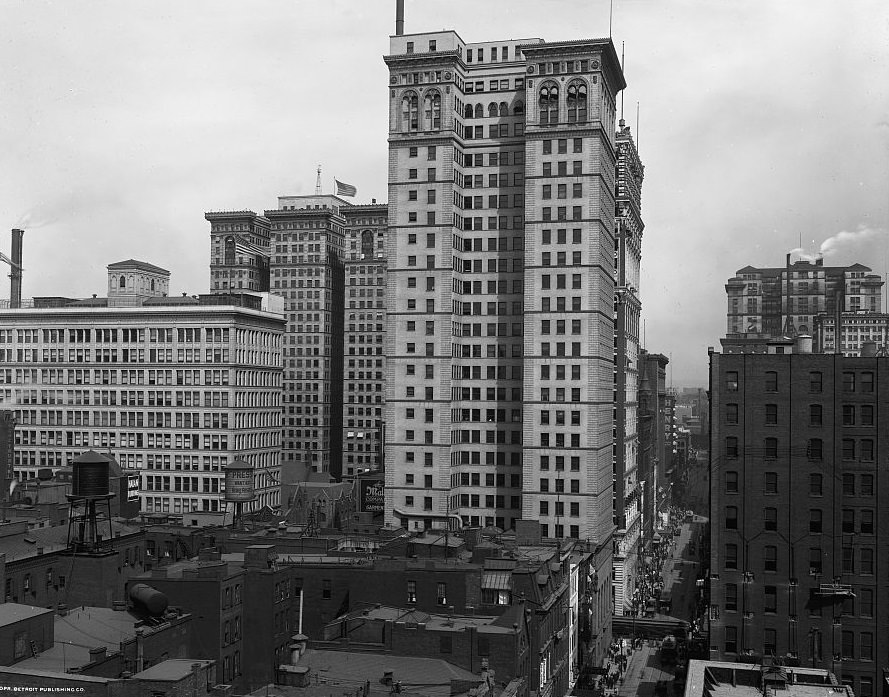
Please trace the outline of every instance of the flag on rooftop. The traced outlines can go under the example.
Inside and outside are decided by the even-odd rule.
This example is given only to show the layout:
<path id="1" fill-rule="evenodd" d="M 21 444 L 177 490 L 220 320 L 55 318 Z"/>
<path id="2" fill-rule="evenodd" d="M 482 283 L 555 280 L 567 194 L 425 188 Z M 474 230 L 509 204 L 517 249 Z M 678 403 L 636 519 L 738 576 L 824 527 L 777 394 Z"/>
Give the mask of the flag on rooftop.
<path id="1" fill-rule="evenodd" d="M 336 189 L 336 195 L 341 196 L 345 196 L 352 197 L 356 196 L 357 192 L 357 188 L 354 186 L 340 181 L 335 179 Z"/>

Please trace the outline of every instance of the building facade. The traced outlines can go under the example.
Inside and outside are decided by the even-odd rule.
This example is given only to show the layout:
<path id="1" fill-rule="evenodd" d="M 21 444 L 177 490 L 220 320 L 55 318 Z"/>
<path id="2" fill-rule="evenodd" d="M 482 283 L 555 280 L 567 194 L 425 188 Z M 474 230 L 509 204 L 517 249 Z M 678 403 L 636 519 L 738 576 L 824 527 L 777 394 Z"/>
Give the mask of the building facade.
<path id="1" fill-rule="evenodd" d="M 665 523 L 665 516 L 668 512 L 667 500 L 670 484 L 665 473 L 669 466 L 667 458 L 672 456 L 668 449 L 667 430 L 668 426 L 666 372 L 669 359 L 661 354 L 652 354 L 644 350 L 640 350 L 638 395 L 639 473 L 638 477 L 642 482 L 643 520 L 642 527 L 643 549 L 649 549 L 659 526 Z"/>
<path id="2" fill-rule="evenodd" d="M 254 292 L 268 291 L 283 298 L 287 322 L 283 343 L 284 366 L 282 444 L 283 462 L 299 462 L 318 472 L 328 472 L 335 478 L 381 467 L 384 362 L 386 249 L 385 244 L 387 206 L 377 204 L 354 206 L 335 195 L 279 196 L 278 207 L 258 215 L 252 211 L 210 212 L 204 215 L 211 225 L 211 293 L 227 293 L 236 288 Z"/>
<path id="3" fill-rule="evenodd" d="M 544 536 L 590 538 L 608 546 L 608 569 L 613 525 L 612 484 L 615 198 L 615 98 L 625 83 L 610 39 L 549 43 L 537 39 L 467 44 L 453 31 L 393 36 L 386 61 L 390 72 L 389 236 L 387 349 L 386 519 L 412 528 L 444 527 L 453 515 L 468 524 L 511 528 L 521 517 L 540 520 Z"/>
<path id="4" fill-rule="evenodd" d="M 759 268 L 748 266 L 740 269 L 726 282 L 727 306 L 727 333 L 722 343 L 725 352 L 766 352 L 765 341 L 803 334 L 812 334 L 820 326 L 826 330 L 824 318 L 831 318 L 828 323 L 832 327 L 838 314 L 842 315 L 841 325 L 846 323 L 846 313 L 870 315 L 882 313 L 882 294 L 883 281 L 866 266 L 856 264 L 846 267 L 825 267 L 821 257 L 812 262 L 800 259 L 792 263 L 788 253 L 785 267 Z M 821 344 L 834 346 L 833 334 L 825 331 Z M 843 332 L 849 334 L 849 347 L 842 350 L 851 351 L 852 333 L 851 326 Z M 855 325 L 856 343 L 858 331 Z M 885 317 L 881 326 L 885 328 Z"/>
<path id="5" fill-rule="evenodd" d="M 643 480 L 639 468 L 638 403 L 640 318 L 641 314 L 640 277 L 643 225 L 641 214 L 641 189 L 644 172 L 630 129 L 621 119 L 617 136 L 617 156 L 615 278 L 614 448 L 614 522 L 615 526 L 613 587 L 615 592 L 615 613 L 621 615 L 631 604 L 637 579 L 637 568 L 640 563 L 643 520 Z"/>
<path id="6" fill-rule="evenodd" d="M 141 472 L 141 509 L 173 513 L 224 510 L 224 465 L 233 458 L 244 459 L 256 468 L 255 483 L 259 505 L 278 506 L 279 494 L 281 351 L 282 317 L 262 310 L 259 298 L 230 296 L 220 305 L 221 298 L 166 297 L 168 271 L 133 260 L 108 266 L 110 296 L 79 301 L 56 298 L 37 298 L 31 308 L 0 311 L 0 401 L 15 412 L 15 470 L 20 479 L 35 479 L 40 468 L 59 469 L 88 449 L 110 452 L 123 468 Z"/>
<path id="7" fill-rule="evenodd" d="M 711 591 L 710 626 L 711 656 L 727 660 L 771 655 L 832 671 L 860 695 L 872 695 L 882 680 L 889 644 L 885 631 L 889 610 L 879 599 L 887 581 L 886 546 L 887 522 L 877 512 L 885 507 L 889 489 L 878 468 L 889 446 L 889 424 L 880 405 L 889 389 L 889 363 L 886 358 L 854 358 L 806 353 L 779 355 L 725 355 L 714 353 L 710 356 L 711 426 L 710 471 L 711 525 Z"/>
<path id="8" fill-rule="evenodd" d="M 347 247 L 345 254 L 344 361 L 343 427 L 342 446 L 344 453 L 342 472 L 345 476 L 382 469 L 384 422 L 385 375 L 386 289 L 387 265 L 386 247 L 388 206 L 384 204 L 371 204 L 345 208 Z"/>

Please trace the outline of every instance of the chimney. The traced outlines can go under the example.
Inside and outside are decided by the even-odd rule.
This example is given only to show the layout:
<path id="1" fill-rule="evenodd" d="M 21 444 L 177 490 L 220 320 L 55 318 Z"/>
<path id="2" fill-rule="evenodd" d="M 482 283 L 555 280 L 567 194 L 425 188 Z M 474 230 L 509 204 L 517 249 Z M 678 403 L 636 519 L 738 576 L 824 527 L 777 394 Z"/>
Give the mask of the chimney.
<path id="1" fill-rule="evenodd" d="M 404 33 L 404 0 L 396 0 L 396 23 L 395 34 L 401 37 Z"/>
<path id="2" fill-rule="evenodd" d="M 11 280 L 10 303 L 10 308 L 15 309 L 21 307 L 22 259 L 22 243 L 24 230 L 14 228 L 11 232 L 12 241 L 11 242 L 11 270 L 9 275 Z"/>

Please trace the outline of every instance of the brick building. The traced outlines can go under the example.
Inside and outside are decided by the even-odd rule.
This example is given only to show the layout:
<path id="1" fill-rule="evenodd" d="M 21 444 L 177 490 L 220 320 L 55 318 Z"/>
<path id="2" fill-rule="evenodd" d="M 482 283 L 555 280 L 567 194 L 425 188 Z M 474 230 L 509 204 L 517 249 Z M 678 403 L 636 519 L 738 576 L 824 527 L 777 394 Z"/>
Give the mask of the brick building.
<path id="1" fill-rule="evenodd" d="M 860 696 L 874 695 L 882 683 L 889 641 L 883 629 L 889 622 L 889 608 L 879 601 L 887 580 L 886 518 L 877 513 L 886 506 L 889 489 L 878 468 L 889 449 L 889 421 L 881 406 L 889 392 L 889 359 L 803 353 L 768 355 L 710 353 L 711 432 L 710 463 L 711 528 L 711 656 L 731 660 L 769 655 L 833 671 Z"/>

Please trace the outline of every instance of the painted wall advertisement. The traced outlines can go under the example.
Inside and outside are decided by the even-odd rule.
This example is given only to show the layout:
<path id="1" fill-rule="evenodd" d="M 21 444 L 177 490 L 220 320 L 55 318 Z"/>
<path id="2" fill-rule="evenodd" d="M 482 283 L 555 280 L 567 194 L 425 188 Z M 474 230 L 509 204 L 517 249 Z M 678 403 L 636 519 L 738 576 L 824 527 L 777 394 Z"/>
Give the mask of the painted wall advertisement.
<path id="1" fill-rule="evenodd" d="M 382 479 L 362 479 L 360 482 L 359 495 L 360 493 L 359 510 L 366 512 L 384 512 L 384 484 Z"/>

